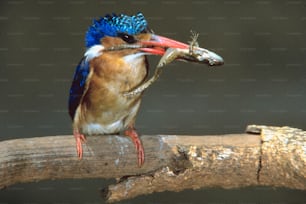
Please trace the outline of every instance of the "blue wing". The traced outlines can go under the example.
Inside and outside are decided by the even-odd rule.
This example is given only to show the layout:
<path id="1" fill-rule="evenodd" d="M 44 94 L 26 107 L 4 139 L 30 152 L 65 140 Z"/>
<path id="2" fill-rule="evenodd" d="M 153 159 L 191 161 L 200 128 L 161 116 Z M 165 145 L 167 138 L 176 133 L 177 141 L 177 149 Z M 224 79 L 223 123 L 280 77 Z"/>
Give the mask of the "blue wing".
<path id="1" fill-rule="evenodd" d="M 73 80 L 70 90 L 69 101 L 69 112 L 70 116 L 72 119 L 73 120 L 77 108 L 80 103 L 80 101 L 85 89 L 86 80 L 88 76 L 89 72 L 89 62 L 86 61 L 84 56 L 80 62 L 76 68 L 76 69 Z"/>

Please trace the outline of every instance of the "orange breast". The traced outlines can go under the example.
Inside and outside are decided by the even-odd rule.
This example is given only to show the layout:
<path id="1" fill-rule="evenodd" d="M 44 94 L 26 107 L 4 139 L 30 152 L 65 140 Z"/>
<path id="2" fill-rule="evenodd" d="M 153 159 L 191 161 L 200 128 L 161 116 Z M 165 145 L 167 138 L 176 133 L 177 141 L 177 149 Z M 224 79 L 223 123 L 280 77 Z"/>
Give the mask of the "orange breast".
<path id="1" fill-rule="evenodd" d="M 112 129 L 112 130 L 99 133 L 94 131 L 97 134 L 112 133 L 113 131 L 118 132 L 118 129 L 124 129 L 130 124 L 134 122 L 140 103 L 141 95 L 130 97 L 124 96 L 123 93 L 132 89 L 144 81 L 147 75 L 146 60 L 144 56 L 139 56 L 135 58 L 130 57 L 133 61 L 129 62 L 129 57 L 123 57 L 126 56 L 126 51 L 122 52 L 118 52 L 114 53 L 108 52 L 103 53 L 100 57 L 94 58 L 90 63 L 90 67 L 92 74 L 88 83 L 88 88 L 83 98 L 80 109 L 82 117 L 80 118 L 79 127 L 83 127 L 83 132 L 87 132 L 91 133 L 89 129 L 91 124 L 100 125 L 106 129 Z M 113 126 L 119 126 L 114 128 Z"/>

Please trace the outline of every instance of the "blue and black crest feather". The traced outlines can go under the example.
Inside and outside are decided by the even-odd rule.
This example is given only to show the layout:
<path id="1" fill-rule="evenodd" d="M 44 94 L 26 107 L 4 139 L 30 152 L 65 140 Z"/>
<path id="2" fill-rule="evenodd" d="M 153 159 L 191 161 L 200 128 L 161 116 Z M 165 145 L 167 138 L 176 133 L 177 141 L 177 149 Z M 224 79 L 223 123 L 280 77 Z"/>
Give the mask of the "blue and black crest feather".
<path id="1" fill-rule="evenodd" d="M 126 33 L 130 35 L 133 35 L 138 34 L 142 32 L 147 29 L 147 22 L 145 18 L 142 13 L 137 13 L 137 14 L 133 16 L 129 16 L 122 14 L 118 15 L 114 14 L 110 15 L 106 15 L 105 17 L 101 17 L 99 20 L 93 20 L 93 23 L 89 28 L 86 34 L 86 47 L 88 48 L 94 45 L 99 44 L 100 44 L 100 40 L 105 36 L 109 36 L 116 37 L 118 33 Z"/>

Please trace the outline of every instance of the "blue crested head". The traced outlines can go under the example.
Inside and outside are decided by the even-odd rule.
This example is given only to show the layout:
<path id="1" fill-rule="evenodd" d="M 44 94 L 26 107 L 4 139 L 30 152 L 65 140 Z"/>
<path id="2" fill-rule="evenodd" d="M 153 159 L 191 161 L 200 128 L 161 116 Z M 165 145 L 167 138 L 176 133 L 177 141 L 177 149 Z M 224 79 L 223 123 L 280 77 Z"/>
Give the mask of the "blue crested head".
<path id="1" fill-rule="evenodd" d="M 100 44 L 100 40 L 105 36 L 110 36 L 115 37 L 120 33 L 126 33 L 130 35 L 133 35 L 138 34 L 146 30 L 147 28 L 147 22 L 145 18 L 142 13 L 137 13 L 136 15 L 132 16 L 128 16 L 123 14 L 117 15 L 115 14 L 111 15 L 107 15 L 104 17 L 102 17 L 98 20 L 94 20 L 92 25 L 89 28 L 86 34 L 86 38 L 85 39 L 87 48 L 97 44 Z"/>

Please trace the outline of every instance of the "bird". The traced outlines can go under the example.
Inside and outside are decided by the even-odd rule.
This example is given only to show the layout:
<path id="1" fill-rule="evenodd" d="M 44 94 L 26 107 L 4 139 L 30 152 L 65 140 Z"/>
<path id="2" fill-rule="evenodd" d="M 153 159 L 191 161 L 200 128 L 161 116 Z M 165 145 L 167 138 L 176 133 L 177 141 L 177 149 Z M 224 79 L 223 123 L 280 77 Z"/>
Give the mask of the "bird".
<path id="1" fill-rule="evenodd" d="M 135 127 L 136 116 L 139 110 L 143 93 L 129 96 L 122 94 L 134 89 L 144 83 L 148 77 L 149 67 L 147 55 L 158 55 L 162 56 L 168 48 L 189 49 L 189 45 L 163 36 L 157 35 L 149 29 L 147 21 L 142 13 L 139 12 L 134 15 L 118 14 L 109 14 L 94 20 L 87 30 L 85 37 L 86 50 L 76 68 L 69 93 L 69 114 L 72 120 L 72 124 L 73 134 L 76 141 L 76 150 L 78 159 L 82 159 L 83 155 L 83 149 L 82 145 L 86 140 L 87 136 L 94 135 L 112 135 L 122 133 L 130 138 L 134 144 L 137 156 L 137 163 L 140 168 L 144 164 L 145 158 L 144 148 L 137 131 Z"/>

